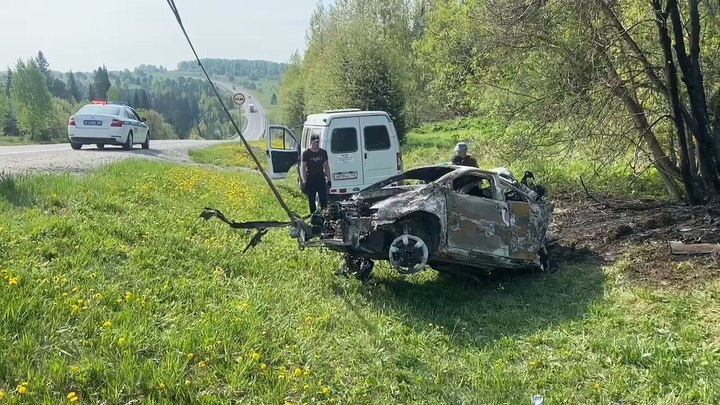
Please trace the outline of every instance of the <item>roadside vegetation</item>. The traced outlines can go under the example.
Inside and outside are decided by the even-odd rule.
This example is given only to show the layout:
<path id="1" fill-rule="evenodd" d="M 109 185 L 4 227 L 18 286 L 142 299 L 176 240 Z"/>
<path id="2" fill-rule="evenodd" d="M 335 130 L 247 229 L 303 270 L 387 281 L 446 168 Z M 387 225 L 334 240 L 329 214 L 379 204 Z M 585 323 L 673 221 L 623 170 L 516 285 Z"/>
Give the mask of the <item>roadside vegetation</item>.
<path id="1" fill-rule="evenodd" d="M 106 166 L 81 177 L 68 175 L 4 176 L 0 180 L 0 395 L 0 403 L 78 402 L 217 403 L 240 400 L 252 403 L 524 403 L 537 393 L 552 403 L 714 403 L 720 400 L 720 353 L 717 349 L 720 285 L 717 280 L 696 280 L 691 289 L 650 288 L 628 277 L 632 255 L 610 266 L 592 262 L 560 261 L 557 272 L 542 276 L 528 274 L 500 275 L 469 283 L 447 278 L 430 271 L 406 278 L 379 264 L 375 286 L 333 275 L 340 264 L 338 255 L 313 249 L 300 251 L 284 230 L 270 231 L 258 246 L 242 254 L 249 235 L 197 217 L 204 206 L 219 208 L 236 220 L 285 219 L 260 177 L 251 173 L 132 160 Z M 280 190 L 292 208 L 304 214 L 305 202 L 291 187 Z"/>
<path id="2" fill-rule="evenodd" d="M 102 99 L 125 102 L 139 110 L 142 116 L 148 119 L 153 139 L 225 139 L 233 136 L 234 131 L 226 115 L 219 108 L 214 92 L 203 76 L 186 62 L 179 62 L 180 70 L 170 71 L 161 66 L 141 65 L 133 70 L 109 71 L 104 65 L 91 72 L 73 72 L 63 73 L 52 71 L 44 54 L 40 51 L 37 56 L 26 60 L 20 60 L 15 66 L 0 74 L 0 83 L 4 84 L 0 90 L 0 143 L 10 143 L 11 138 L 23 138 L 24 143 L 53 143 L 66 141 L 68 118 L 82 106 L 94 99 Z M 216 60 L 209 64 L 213 77 L 228 80 L 250 90 L 272 117 L 275 109 L 280 76 L 285 65 L 266 61 Z M 245 76 L 236 76 L 224 70 L 229 69 Z M 223 92 L 231 106 L 230 92 Z"/>
<path id="3" fill-rule="evenodd" d="M 561 157 L 571 170 L 593 173 L 598 187 L 613 183 L 619 190 L 634 190 L 639 177 L 658 177 L 667 197 L 699 204 L 720 198 L 720 71 L 717 45 L 720 31 L 717 7 L 707 2 L 680 2 L 669 0 L 621 3 L 604 0 L 561 2 L 506 0 L 501 1 L 349 0 L 318 5 L 310 21 L 306 51 L 293 55 L 279 90 L 281 121 L 297 130 L 307 114 L 334 108 L 378 109 L 391 113 L 401 138 L 427 123 L 459 119 L 458 129 L 473 127 L 472 121 L 493 123 L 489 133 L 502 135 L 506 163 L 519 159 L 545 161 Z M 443 125 L 432 132 L 444 132 L 455 124 Z M 494 140 L 480 136 L 490 146 Z M 544 166 L 560 176 L 560 170 Z M 431 143 L 435 134 L 426 132 Z"/>

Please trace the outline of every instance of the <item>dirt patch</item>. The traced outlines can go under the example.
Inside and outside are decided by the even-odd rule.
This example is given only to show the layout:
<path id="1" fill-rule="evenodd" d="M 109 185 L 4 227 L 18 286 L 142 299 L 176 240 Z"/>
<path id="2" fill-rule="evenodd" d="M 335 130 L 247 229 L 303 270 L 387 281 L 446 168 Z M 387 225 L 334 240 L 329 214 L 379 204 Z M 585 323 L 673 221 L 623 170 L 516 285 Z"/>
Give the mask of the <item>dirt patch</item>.
<path id="1" fill-rule="evenodd" d="M 561 199 L 557 203 L 550 231 L 551 253 L 554 260 L 571 262 L 586 261 L 590 258 L 609 264 L 621 259 L 626 266 L 627 276 L 631 280 L 652 286 L 675 288 L 687 288 L 708 280 L 720 278 L 720 254 L 679 256 L 670 254 L 668 241 L 680 241 L 686 243 L 720 243 L 720 204 L 700 206 L 680 205 L 668 203 L 646 202 L 647 209 L 608 208 L 591 200 Z M 612 202 L 613 206 L 622 207 L 628 205 L 622 202 Z"/>

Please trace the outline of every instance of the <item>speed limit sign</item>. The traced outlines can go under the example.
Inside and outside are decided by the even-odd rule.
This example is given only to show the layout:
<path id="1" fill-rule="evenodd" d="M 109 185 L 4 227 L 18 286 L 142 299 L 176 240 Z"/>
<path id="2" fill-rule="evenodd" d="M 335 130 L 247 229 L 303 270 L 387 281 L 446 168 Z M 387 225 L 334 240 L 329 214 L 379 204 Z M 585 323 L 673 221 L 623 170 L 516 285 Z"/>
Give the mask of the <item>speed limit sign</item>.
<path id="1" fill-rule="evenodd" d="M 238 105 L 242 105 L 245 101 L 245 96 L 241 93 L 235 93 L 233 97 L 233 102 Z"/>

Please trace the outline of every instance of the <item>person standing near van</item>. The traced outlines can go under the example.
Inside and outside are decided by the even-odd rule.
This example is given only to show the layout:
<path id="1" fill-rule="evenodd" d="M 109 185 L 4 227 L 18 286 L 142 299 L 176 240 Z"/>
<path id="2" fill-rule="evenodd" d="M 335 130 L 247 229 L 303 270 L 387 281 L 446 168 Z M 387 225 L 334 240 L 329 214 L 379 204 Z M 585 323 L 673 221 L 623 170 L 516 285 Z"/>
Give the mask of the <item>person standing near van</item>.
<path id="1" fill-rule="evenodd" d="M 451 158 L 451 164 L 465 166 L 478 167 L 476 159 L 471 156 L 467 154 L 468 148 L 467 143 L 463 142 L 458 142 L 454 150 L 456 154 Z"/>
<path id="2" fill-rule="evenodd" d="M 310 139 L 312 145 L 307 149 L 303 151 L 301 161 L 301 168 L 300 172 L 303 190 L 307 197 L 311 214 L 317 210 L 316 201 L 316 194 L 319 200 L 321 208 L 324 209 L 327 205 L 327 196 L 328 190 L 331 186 L 330 175 L 327 150 L 320 148 L 320 139 L 318 135 L 312 135 Z"/>

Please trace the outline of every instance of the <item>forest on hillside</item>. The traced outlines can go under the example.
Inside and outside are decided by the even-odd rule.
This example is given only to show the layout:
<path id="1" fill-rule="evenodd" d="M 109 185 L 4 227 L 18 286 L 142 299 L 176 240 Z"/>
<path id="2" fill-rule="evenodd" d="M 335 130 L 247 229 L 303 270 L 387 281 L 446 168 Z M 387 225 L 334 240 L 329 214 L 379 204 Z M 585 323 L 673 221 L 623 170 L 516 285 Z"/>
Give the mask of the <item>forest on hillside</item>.
<path id="1" fill-rule="evenodd" d="M 163 66 L 141 65 L 132 70 L 110 71 L 103 65 L 91 72 L 71 72 L 64 73 L 53 71 L 46 57 L 41 50 L 35 57 L 19 61 L 15 66 L 0 74 L 0 81 L 3 85 L 0 94 L 0 135 L 21 137 L 34 142 L 64 141 L 68 117 L 83 105 L 93 99 L 102 99 L 125 102 L 137 109 L 150 121 L 154 139 L 167 139 L 197 137 L 212 139 L 224 138 L 233 133 L 232 125 L 221 109 L 210 84 L 203 77 L 197 75 L 190 62 L 180 62 L 178 71 L 170 72 Z M 214 59 L 205 61 L 213 73 L 252 90 L 257 88 L 255 82 L 264 79 L 278 80 L 285 66 L 274 62 Z"/>
<path id="2" fill-rule="evenodd" d="M 620 162 L 632 177 L 654 169 L 669 196 L 699 202 L 717 198 L 720 186 L 720 3 L 707 1 L 643 0 L 614 1 L 608 0 L 338 0 L 330 5 L 319 4 L 311 18 L 306 52 L 294 55 L 282 82 L 279 99 L 283 121 L 298 129 L 306 114 L 324 109 L 352 107 L 390 111 L 401 135 L 423 123 L 449 119 L 482 117 L 500 126 L 508 161 L 534 155 L 538 161 L 584 155 L 599 174 Z"/>

